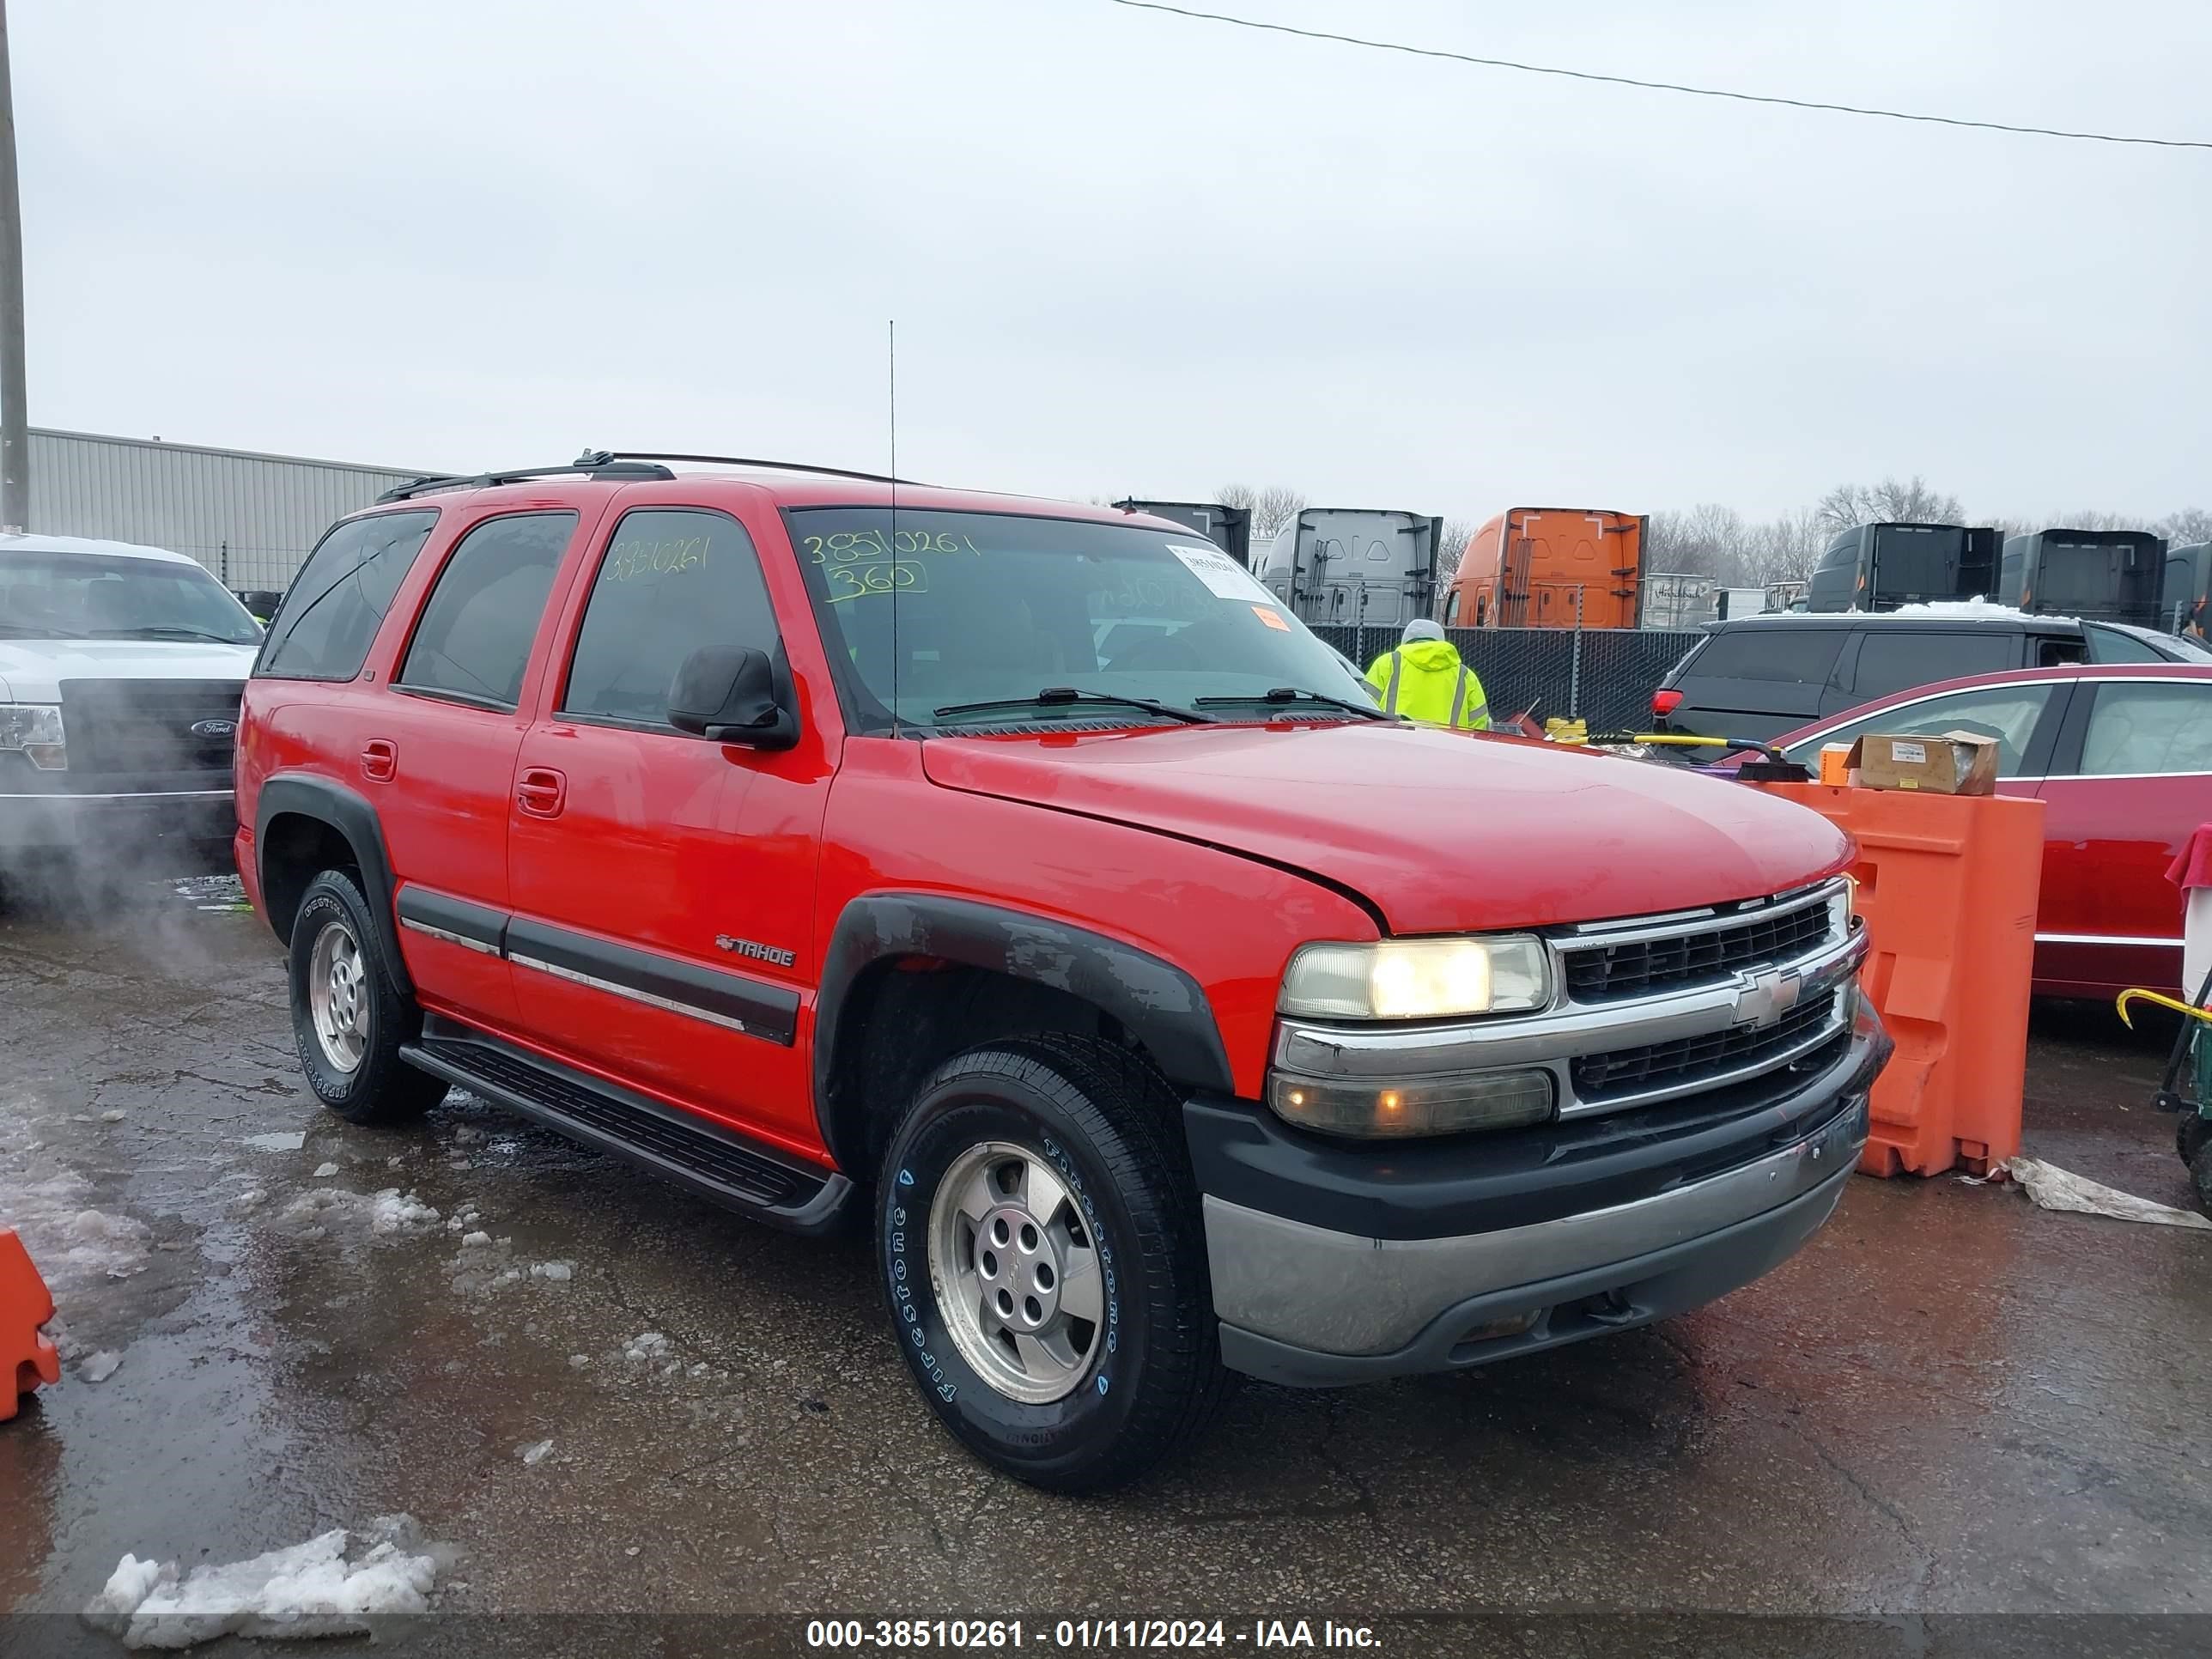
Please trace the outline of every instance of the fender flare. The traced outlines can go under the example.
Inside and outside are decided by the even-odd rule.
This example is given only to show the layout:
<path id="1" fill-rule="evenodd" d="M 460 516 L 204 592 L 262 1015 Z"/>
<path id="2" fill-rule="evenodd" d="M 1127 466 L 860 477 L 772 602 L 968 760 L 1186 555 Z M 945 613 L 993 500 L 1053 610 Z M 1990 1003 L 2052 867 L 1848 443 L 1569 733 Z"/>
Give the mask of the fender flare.
<path id="1" fill-rule="evenodd" d="M 1232 1071 L 1212 1011 L 1200 984 L 1184 969 L 1133 945 L 1068 923 L 994 905 L 932 894 L 878 893 L 854 899 L 841 913 L 823 957 L 815 1012 L 811 1065 L 816 1115 L 829 1145 L 831 1067 L 847 994 L 869 963 L 900 955 L 928 957 L 1044 983 L 1100 1007 L 1141 1040 L 1170 1081 L 1188 1090 L 1234 1094 Z"/>
<path id="2" fill-rule="evenodd" d="M 265 862 L 268 824 L 279 815 L 298 815 L 326 823 L 345 839 L 354 854 L 385 963 L 403 994 L 412 995 L 414 988 L 401 951 L 394 904 L 394 882 L 386 842 L 374 806 L 358 793 L 319 775 L 296 775 L 272 778 L 261 786 L 256 805 L 255 853 L 264 895 L 267 890 Z M 289 945 L 285 932 L 278 937 Z"/>

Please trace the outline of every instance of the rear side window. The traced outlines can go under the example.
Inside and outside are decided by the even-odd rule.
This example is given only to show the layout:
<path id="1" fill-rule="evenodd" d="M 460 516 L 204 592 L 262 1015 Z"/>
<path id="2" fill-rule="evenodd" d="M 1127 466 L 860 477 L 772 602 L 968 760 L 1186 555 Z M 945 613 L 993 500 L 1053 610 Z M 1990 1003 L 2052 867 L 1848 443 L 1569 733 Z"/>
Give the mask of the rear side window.
<path id="1" fill-rule="evenodd" d="M 376 514 L 343 523 L 332 529 L 314 549 L 287 594 L 271 627 L 256 672 L 267 678 L 347 680 L 357 675 L 394 596 L 436 522 L 437 513 L 430 510 Z"/>
<path id="2" fill-rule="evenodd" d="M 2015 666 L 2019 637 L 2010 633 L 1975 634 L 1933 632 L 1917 628 L 1868 629 L 1860 648 L 1853 691 L 1864 701 L 1943 680 L 2005 670 Z"/>
<path id="3" fill-rule="evenodd" d="M 2212 685 L 2149 683 L 2100 684 L 2083 741 L 2080 772 L 2084 775 L 2212 774 Z"/>
<path id="4" fill-rule="evenodd" d="M 1821 685 L 1827 682 L 1848 630 L 1838 628 L 1807 629 L 1754 626 L 1715 632 L 1705 647 L 1683 665 L 1684 678 L 1705 678 Z"/>
<path id="5" fill-rule="evenodd" d="M 516 705 L 525 669 L 552 580 L 574 530 L 578 515 L 566 512 L 505 516 L 488 520 L 467 532 L 447 560 L 422 615 L 398 679 L 402 687 L 511 711 Z"/>
<path id="6" fill-rule="evenodd" d="M 2097 664 L 2131 663 L 2153 663 L 2168 659 L 2142 639 L 2113 628 L 2087 623 L 2084 630 L 2087 637 L 2088 661 Z"/>
<path id="7" fill-rule="evenodd" d="M 754 545 L 742 526 L 725 514 L 704 510 L 649 509 L 631 512 L 619 522 L 600 563 L 574 653 L 562 712 L 574 715 L 665 726 L 672 678 L 691 653 L 706 647 L 748 647 L 772 653 L 779 634 Z"/>

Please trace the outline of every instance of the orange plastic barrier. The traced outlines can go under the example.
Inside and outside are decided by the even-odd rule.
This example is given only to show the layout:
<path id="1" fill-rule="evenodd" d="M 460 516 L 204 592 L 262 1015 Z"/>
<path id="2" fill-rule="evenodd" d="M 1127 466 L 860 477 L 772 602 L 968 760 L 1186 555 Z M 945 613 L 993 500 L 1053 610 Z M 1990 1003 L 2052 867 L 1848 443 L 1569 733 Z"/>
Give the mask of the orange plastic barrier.
<path id="1" fill-rule="evenodd" d="M 0 1228 L 0 1422 L 11 1419 L 17 1413 L 19 1397 L 44 1383 L 57 1384 L 61 1375 L 55 1345 L 42 1335 L 40 1328 L 53 1317 L 55 1310 L 49 1291 L 13 1229 Z"/>
<path id="2" fill-rule="evenodd" d="M 2027 1023 L 2044 836 L 2041 800 L 1778 783 L 1754 785 L 1818 811 L 1856 838 L 1860 855 L 1852 870 L 1871 947 L 1862 982 L 1897 1044 L 1896 1054 L 1872 1090 L 1872 1133 L 1858 1167 L 1868 1175 L 1936 1174 L 1962 1164 L 1975 1174 L 2019 1152 Z"/>

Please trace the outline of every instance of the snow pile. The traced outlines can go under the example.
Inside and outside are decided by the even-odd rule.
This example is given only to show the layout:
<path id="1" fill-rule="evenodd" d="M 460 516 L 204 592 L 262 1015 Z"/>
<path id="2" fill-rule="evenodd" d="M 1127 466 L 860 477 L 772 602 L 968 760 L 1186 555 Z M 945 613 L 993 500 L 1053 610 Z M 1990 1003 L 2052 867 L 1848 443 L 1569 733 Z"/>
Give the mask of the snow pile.
<path id="1" fill-rule="evenodd" d="M 1981 595 L 1966 599 L 1915 602 L 1902 605 L 1888 614 L 1902 617 L 1923 617 L 2001 618 L 2018 619 L 2029 614 L 2017 607 L 1990 601 Z M 2080 618 L 2052 613 L 2037 613 L 2038 622 L 2078 623 Z"/>
<path id="2" fill-rule="evenodd" d="M 518 1451 L 518 1455 L 526 1467 L 533 1467 L 550 1454 L 555 1443 L 550 1437 L 524 1446 Z"/>
<path id="3" fill-rule="evenodd" d="M 136 1275 L 147 1266 L 149 1231 L 143 1222 L 86 1206 L 84 1200 L 91 1195 L 90 1185 L 75 1174 L 63 1173 L 42 1181 L 22 1183 L 9 1192 L 0 1223 L 15 1228 L 51 1286 L 58 1290 Z"/>
<path id="4" fill-rule="evenodd" d="M 125 1554 L 84 1616 L 96 1627 L 119 1636 L 126 1646 L 179 1649 L 231 1634 L 269 1639 L 364 1634 L 376 1616 L 424 1613 L 439 1571 L 450 1561 L 450 1553 L 419 1547 L 419 1529 L 410 1516 L 376 1517 L 359 1535 L 363 1547 L 349 1560 L 346 1550 L 354 1535 L 338 1528 L 298 1544 L 227 1565 L 198 1565 L 180 1579 L 175 1562 L 157 1564 Z"/>
<path id="5" fill-rule="evenodd" d="M 335 1229 L 365 1230 L 373 1236 L 386 1237 L 420 1232 L 440 1221 L 440 1212 L 393 1187 L 367 1195 L 337 1188 L 314 1189 L 294 1199 L 276 1217 L 278 1223 L 305 1238 L 321 1238 Z"/>
<path id="6" fill-rule="evenodd" d="M 573 1264 L 563 1260 L 535 1263 L 528 1269 L 530 1277 L 556 1282 L 568 1281 L 573 1276 Z"/>
<path id="7" fill-rule="evenodd" d="M 80 1373 L 87 1382 L 96 1384 L 106 1381 L 120 1367 L 122 1355 L 112 1351 L 103 1350 L 95 1352 L 85 1359 L 80 1367 Z"/>
<path id="8" fill-rule="evenodd" d="M 242 1138 L 242 1144 L 254 1150 L 267 1152 L 292 1152 L 301 1150 L 304 1142 L 305 1132 L 296 1130 L 250 1135 Z"/>
<path id="9" fill-rule="evenodd" d="M 388 1235 L 421 1230 L 440 1220 L 440 1212 L 418 1201 L 411 1193 L 403 1196 L 396 1188 L 379 1191 L 372 1199 L 371 1232 L 376 1235 Z"/>
<path id="10" fill-rule="evenodd" d="M 106 1279 L 126 1278 L 143 1271 L 148 1261 L 149 1229 L 138 1220 L 93 1208 L 93 1184 L 67 1166 L 57 1152 L 43 1142 L 39 1127 L 40 1105 L 36 1097 L 11 1091 L 0 1097 L 0 1224 L 20 1231 L 27 1251 L 60 1301 L 70 1291 L 90 1288 Z"/>

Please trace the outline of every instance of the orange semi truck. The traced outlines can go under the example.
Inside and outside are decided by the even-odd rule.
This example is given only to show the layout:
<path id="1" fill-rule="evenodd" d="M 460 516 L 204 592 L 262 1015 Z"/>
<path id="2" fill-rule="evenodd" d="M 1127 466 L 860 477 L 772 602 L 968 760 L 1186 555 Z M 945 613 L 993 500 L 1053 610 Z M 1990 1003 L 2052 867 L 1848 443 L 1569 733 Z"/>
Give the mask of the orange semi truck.
<path id="1" fill-rule="evenodd" d="M 1580 590 L 1580 625 L 1590 628 L 1634 628 L 1639 623 L 1641 564 L 1647 521 L 1641 516 L 1595 508 L 1510 508 L 1483 524 L 1469 541 L 1450 585 L 1443 590 L 1442 623 L 1455 627 L 1573 627 L 1577 621 L 1577 592 Z"/>

